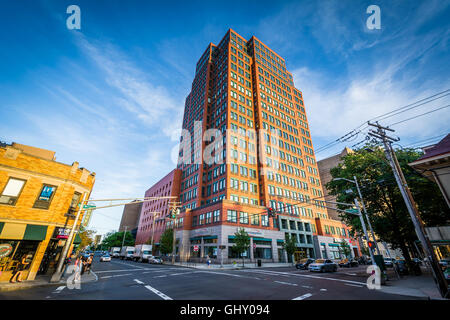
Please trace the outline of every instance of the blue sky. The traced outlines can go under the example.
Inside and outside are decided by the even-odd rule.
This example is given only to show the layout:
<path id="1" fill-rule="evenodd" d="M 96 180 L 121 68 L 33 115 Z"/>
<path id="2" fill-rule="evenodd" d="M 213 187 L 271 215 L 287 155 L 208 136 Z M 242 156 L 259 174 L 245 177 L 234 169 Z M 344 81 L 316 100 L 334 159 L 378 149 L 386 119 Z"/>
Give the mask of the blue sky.
<path id="1" fill-rule="evenodd" d="M 57 160 L 69 164 L 75 161 L 97 174 L 92 198 L 137 197 L 174 167 L 171 158 L 181 124 L 185 96 L 189 93 L 197 60 L 210 42 L 218 44 L 228 28 L 232 28 L 247 39 L 254 35 L 286 59 L 287 69 L 293 73 L 295 84 L 303 93 L 315 148 L 325 145 L 343 135 L 367 120 L 430 95 L 450 88 L 450 1 L 178 1 L 80 1 L 0 0 L 0 140 L 27 144 L 56 151 Z M 394 127 L 403 147 L 431 137 L 438 137 L 449 132 L 450 109 L 444 109 Z M 102 234 L 119 227 L 122 208 L 96 211 L 90 226 Z M 449 104 L 449 96 L 384 121 L 385 125 Z M 76 3 L 81 9 L 81 30 L 67 30 L 66 25 L 66 7 Z M 373 3 L 381 8 L 381 30 L 367 30 L 366 25 L 366 8 Z M 317 154 L 318 159 L 337 153 L 344 147 L 358 142 L 364 136 L 357 136 L 354 141 L 337 145 Z"/>

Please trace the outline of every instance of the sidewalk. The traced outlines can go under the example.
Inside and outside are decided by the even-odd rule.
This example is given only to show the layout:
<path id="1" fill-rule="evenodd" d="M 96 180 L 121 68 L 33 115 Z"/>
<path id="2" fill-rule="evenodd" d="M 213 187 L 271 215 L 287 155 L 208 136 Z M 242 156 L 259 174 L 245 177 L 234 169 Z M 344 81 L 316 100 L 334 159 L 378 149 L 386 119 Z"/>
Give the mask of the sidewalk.
<path id="1" fill-rule="evenodd" d="M 24 280 L 20 283 L 0 282 L 0 292 L 5 291 L 12 291 L 17 290 L 28 289 L 36 287 L 62 285 L 66 285 L 66 282 L 71 275 L 66 273 L 65 273 L 59 282 L 49 282 L 53 274 L 47 275 L 42 275 L 36 276 L 35 280 L 29 280 L 31 281 Z M 92 270 L 91 273 L 86 273 L 81 276 L 81 283 L 93 282 L 98 280 L 97 276 Z"/>
<path id="2" fill-rule="evenodd" d="M 219 264 L 210 264 L 209 266 L 205 263 L 184 263 L 176 262 L 175 265 L 185 267 L 200 269 L 239 269 L 256 268 L 279 267 L 295 267 L 290 263 L 262 263 L 262 267 L 259 267 L 254 263 L 249 262 L 245 263 L 244 267 L 242 266 L 242 262 L 239 262 L 234 265 L 232 264 L 223 264 L 222 266 Z M 167 265 L 172 265 L 171 263 L 167 263 Z"/>
<path id="3" fill-rule="evenodd" d="M 408 296 L 420 297 L 427 298 L 433 300 L 447 300 L 442 298 L 440 293 L 435 282 L 431 274 L 425 272 L 419 276 L 407 275 L 409 276 L 404 276 L 399 279 L 393 274 L 395 273 L 389 274 L 389 279 L 386 284 L 382 286 L 380 290 L 386 293 L 403 295 Z"/>

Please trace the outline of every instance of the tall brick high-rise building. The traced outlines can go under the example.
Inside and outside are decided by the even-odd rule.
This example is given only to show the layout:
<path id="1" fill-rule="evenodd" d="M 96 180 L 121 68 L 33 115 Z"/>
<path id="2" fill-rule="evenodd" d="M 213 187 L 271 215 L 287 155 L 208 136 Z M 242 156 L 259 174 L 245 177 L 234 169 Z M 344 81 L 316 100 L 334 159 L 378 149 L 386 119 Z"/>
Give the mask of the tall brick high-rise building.
<path id="1" fill-rule="evenodd" d="M 210 43 L 197 63 L 191 91 L 186 98 L 178 166 L 181 173 L 180 201 L 184 208 L 179 218 L 177 235 L 181 257 L 203 256 L 227 258 L 235 258 L 230 248 L 233 244 L 233 234 L 239 226 L 244 227 L 251 237 L 251 249 L 246 257 L 280 261 L 287 259 L 281 245 L 287 233 L 295 236 L 298 244 L 298 256 L 316 256 L 315 251 L 320 250 L 314 243 L 314 236 L 322 232 L 322 224 L 316 223 L 317 219 L 328 219 L 327 212 L 323 204 L 323 195 L 301 90 L 295 89 L 292 75 L 286 68 L 285 60 L 254 36 L 247 40 L 230 29 L 217 46 Z M 333 236 L 337 238 L 348 238 L 348 230 L 339 222 L 340 226 Z M 267 207 L 271 207 L 279 213 L 276 219 L 268 218 Z"/>

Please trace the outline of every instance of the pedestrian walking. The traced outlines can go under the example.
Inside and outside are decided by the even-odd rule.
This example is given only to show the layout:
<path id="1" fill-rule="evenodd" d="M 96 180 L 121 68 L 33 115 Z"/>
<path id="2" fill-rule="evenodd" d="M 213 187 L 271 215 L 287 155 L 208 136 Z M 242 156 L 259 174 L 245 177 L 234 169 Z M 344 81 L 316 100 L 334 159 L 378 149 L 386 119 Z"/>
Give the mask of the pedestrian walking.
<path id="1" fill-rule="evenodd" d="M 21 275 L 23 270 L 25 270 L 27 266 L 31 261 L 31 257 L 29 257 L 29 254 L 23 254 L 15 270 L 11 279 L 10 280 L 11 283 L 20 282 L 22 282 Z"/>
<path id="2" fill-rule="evenodd" d="M 87 262 L 87 267 L 86 269 L 90 275 L 92 263 L 93 261 L 93 254 L 92 254 L 88 257 Z"/>

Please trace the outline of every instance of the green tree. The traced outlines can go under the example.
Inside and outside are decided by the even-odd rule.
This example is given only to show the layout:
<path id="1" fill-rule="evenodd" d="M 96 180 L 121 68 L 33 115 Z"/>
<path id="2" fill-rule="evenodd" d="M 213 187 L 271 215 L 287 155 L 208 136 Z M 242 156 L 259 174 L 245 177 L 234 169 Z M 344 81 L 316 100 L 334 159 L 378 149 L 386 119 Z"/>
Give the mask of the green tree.
<path id="1" fill-rule="evenodd" d="M 290 256 L 292 260 L 293 265 L 295 263 L 294 258 L 294 253 L 297 249 L 297 244 L 296 239 L 295 237 L 288 234 L 285 235 L 285 240 L 282 244 L 282 246 L 286 252 L 289 258 Z"/>
<path id="2" fill-rule="evenodd" d="M 78 251 L 80 251 L 91 245 L 94 241 L 94 234 L 97 233 L 93 230 L 86 229 L 82 226 L 81 225 L 78 234 L 81 239 L 81 242 L 78 247 Z"/>
<path id="3" fill-rule="evenodd" d="M 247 251 L 250 245 L 250 238 L 248 234 L 245 230 L 244 228 L 238 228 L 234 235 L 235 235 L 235 242 L 232 248 L 233 248 L 234 253 L 235 252 L 242 257 L 243 267 L 244 265 L 244 258 L 241 254 Z"/>
<path id="4" fill-rule="evenodd" d="M 349 258 L 351 253 L 351 249 L 349 244 L 348 243 L 345 239 L 342 239 L 340 243 L 340 245 L 339 249 L 346 258 Z"/>
<path id="5" fill-rule="evenodd" d="M 361 192 L 375 233 L 384 241 L 392 244 L 393 248 L 399 248 L 409 265 L 411 261 L 410 254 L 414 247 L 413 242 L 417 239 L 414 227 L 390 166 L 382 149 L 374 146 L 367 145 L 363 148 L 342 158 L 342 162 L 330 171 L 333 178 L 345 178 L 353 180 L 354 175 L 360 183 Z M 430 226 L 445 223 L 450 215 L 449 210 L 436 184 L 425 178 L 413 170 L 408 164 L 419 158 L 423 154 L 412 149 L 401 149 L 396 151 L 396 155 L 417 205 L 424 223 Z M 336 195 L 338 202 L 352 203 L 357 193 L 355 185 L 344 180 L 330 181 L 326 186 L 332 195 Z M 340 217 L 352 228 L 352 233 L 363 234 L 359 218 L 353 215 L 339 213 Z M 353 192 L 346 192 L 351 188 Z M 347 208 L 340 206 L 341 210 Z"/>
<path id="6" fill-rule="evenodd" d="M 105 236 L 102 242 L 102 247 L 105 249 L 109 249 L 112 247 L 121 247 L 124 235 L 124 232 L 110 232 L 105 235 Z M 134 246 L 135 242 L 134 238 L 130 232 L 126 232 L 125 237 L 124 246 Z"/>
<path id="7" fill-rule="evenodd" d="M 162 235 L 161 234 L 160 243 L 160 250 L 162 254 L 165 254 L 172 253 L 173 249 L 173 232 L 174 232 L 172 228 L 168 229 L 166 229 Z"/>

